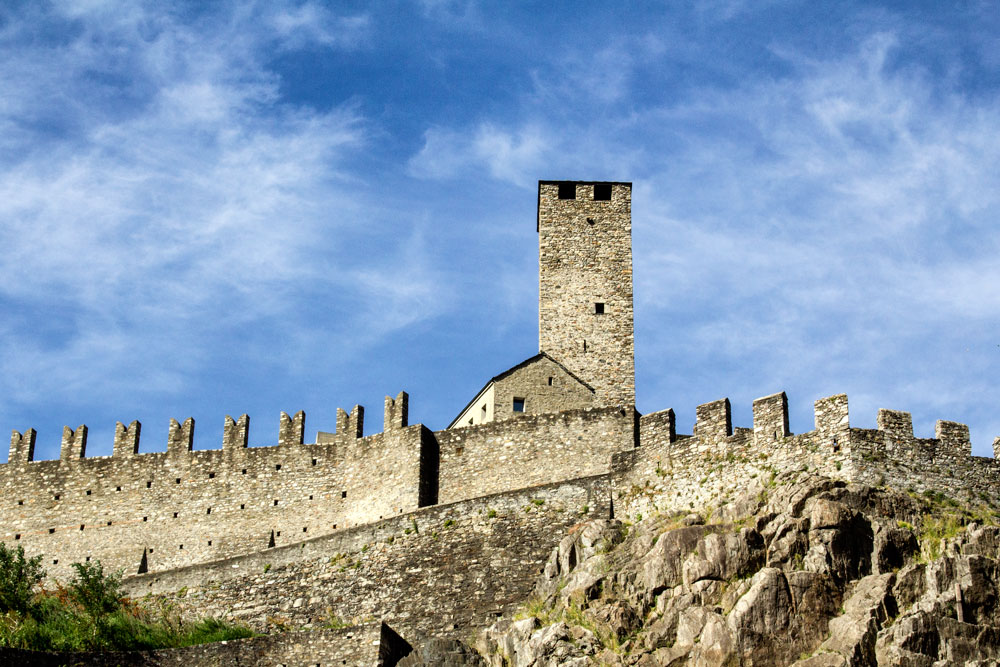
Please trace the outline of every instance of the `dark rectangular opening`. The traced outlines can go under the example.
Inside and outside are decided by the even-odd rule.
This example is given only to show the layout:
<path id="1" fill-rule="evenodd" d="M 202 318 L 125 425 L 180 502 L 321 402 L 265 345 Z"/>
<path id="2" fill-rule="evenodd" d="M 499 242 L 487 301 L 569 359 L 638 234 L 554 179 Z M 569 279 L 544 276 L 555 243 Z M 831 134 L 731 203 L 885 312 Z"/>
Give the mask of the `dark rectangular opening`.
<path id="1" fill-rule="evenodd" d="M 342 491 L 341 497 L 344 498 L 348 497 L 347 496 L 347 492 L 346 491 Z"/>
<path id="2" fill-rule="evenodd" d="M 525 406 L 525 398 L 513 398 L 513 412 L 523 413 Z"/>
<path id="3" fill-rule="evenodd" d="M 605 304 L 602 302 L 594 302 L 594 314 L 605 314 Z"/>
<path id="4" fill-rule="evenodd" d="M 593 197 L 594 201 L 610 201 L 611 199 L 612 188 L 611 184 L 603 183 L 594 184 Z"/>
<path id="5" fill-rule="evenodd" d="M 551 376 L 549 377 L 548 378 L 548 386 L 553 386 L 554 379 L 555 378 Z"/>
<path id="6" fill-rule="evenodd" d="M 576 184 L 572 183 L 560 183 L 558 186 L 558 198 L 562 200 L 569 200 L 576 199 Z"/>

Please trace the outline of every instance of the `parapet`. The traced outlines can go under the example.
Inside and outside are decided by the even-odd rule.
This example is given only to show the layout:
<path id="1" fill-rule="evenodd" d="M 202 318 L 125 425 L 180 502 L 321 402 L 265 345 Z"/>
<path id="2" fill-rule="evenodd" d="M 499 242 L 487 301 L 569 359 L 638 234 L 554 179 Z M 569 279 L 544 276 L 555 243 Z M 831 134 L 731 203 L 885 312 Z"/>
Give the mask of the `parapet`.
<path id="1" fill-rule="evenodd" d="M 363 437 L 364 425 L 364 407 L 360 405 L 355 405 L 349 414 L 341 408 L 337 409 L 336 435 L 348 437 L 356 439 Z"/>
<path id="2" fill-rule="evenodd" d="M 249 416 L 245 413 L 240 416 L 238 420 L 234 420 L 231 416 L 227 415 L 224 422 L 223 441 L 223 450 L 239 450 L 246 449 L 248 445 L 249 423 Z"/>
<path id="3" fill-rule="evenodd" d="M 385 397 L 384 412 L 384 431 L 394 430 L 406 427 L 408 424 L 408 394 L 405 392 L 400 392 L 395 399 L 388 396 Z"/>
<path id="4" fill-rule="evenodd" d="M 776 441 L 790 435 L 789 425 L 787 396 L 784 392 L 757 399 L 753 401 L 753 429 L 755 442 L 760 443 L 766 441 Z"/>
<path id="5" fill-rule="evenodd" d="M 696 422 L 694 426 L 694 435 L 707 443 L 717 441 L 732 435 L 731 405 L 729 399 L 727 398 L 696 406 Z"/>
<path id="6" fill-rule="evenodd" d="M 9 463 L 24 463 L 33 461 L 37 432 L 32 428 L 28 428 L 23 434 L 15 430 L 12 431 L 11 442 L 8 459 Z"/>
<path id="7" fill-rule="evenodd" d="M 879 409 L 877 417 L 877 429 L 892 437 L 907 439 L 913 438 L 912 415 L 907 412 L 884 409 Z"/>
<path id="8" fill-rule="evenodd" d="M 186 452 L 191 452 L 193 448 L 193 438 L 195 422 L 193 418 L 186 419 L 182 424 L 178 423 L 175 419 L 171 418 L 168 433 L 168 437 L 167 450 L 168 454 L 178 454 Z"/>
<path id="9" fill-rule="evenodd" d="M 81 459 L 85 457 L 88 430 L 86 425 L 80 425 L 75 431 L 67 426 L 64 427 L 62 435 L 60 461 L 69 461 L 75 459 Z"/>
<path id="10" fill-rule="evenodd" d="M 972 453 L 969 429 L 967 425 L 955 422 L 938 420 L 935 427 L 935 438 L 939 440 L 939 450 L 942 454 L 957 457 L 970 457 Z"/>
<path id="11" fill-rule="evenodd" d="M 134 419 L 127 428 L 121 421 L 116 422 L 115 434 L 113 444 L 113 456 L 133 455 L 138 454 L 141 428 L 141 423 Z"/>
<path id="12" fill-rule="evenodd" d="M 279 418 L 279 436 L 278 445 L 281 446 L 293 444 L 300 444 L 304 443 L 305 412 L 300 410 L 291 418 L 287 413 L 282 411 Z"/>

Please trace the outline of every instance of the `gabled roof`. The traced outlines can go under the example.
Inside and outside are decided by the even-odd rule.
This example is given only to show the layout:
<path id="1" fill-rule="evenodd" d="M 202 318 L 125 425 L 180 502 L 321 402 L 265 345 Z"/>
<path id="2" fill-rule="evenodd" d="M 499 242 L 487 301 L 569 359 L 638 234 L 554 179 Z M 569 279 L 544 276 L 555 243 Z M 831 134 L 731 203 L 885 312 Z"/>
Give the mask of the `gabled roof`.
<path id="1" fill-rule="evenodd" d="M 594 388 L 574 374 L 562 364 L 545 352 L 540 352 L 495 376 L 489 380 L 475 396 L 460 410 L 458 414 L 446 428 L 450 429 L 456 424 L 458 420 L 472 405 L 476 403 L 483 394 L 492 384 L 509 376 L 515 372 L 544 358 L 555 364 L 571 377 L 591 392 L 595 392 Z"/>

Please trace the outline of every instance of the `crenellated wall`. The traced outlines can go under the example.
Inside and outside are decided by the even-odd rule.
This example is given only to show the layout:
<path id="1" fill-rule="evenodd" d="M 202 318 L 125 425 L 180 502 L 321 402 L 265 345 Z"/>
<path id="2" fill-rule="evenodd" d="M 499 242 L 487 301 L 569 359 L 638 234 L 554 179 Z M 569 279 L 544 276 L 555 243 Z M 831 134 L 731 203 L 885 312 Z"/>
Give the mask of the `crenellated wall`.
<path id="1" fill-rule="evenodd" d="M 304 444 L 305 414 L 280 414 L 278 446 L 247 448 L 250 417 L 225 418 L 222 449 L 193 451 L 194 420 L 169 422 L 167 452 L 139 454 L 141 423 L 117 424 L 112 457 L 86 457 L 87 426 L 64 430 L 60 459 L 33 462 L 35 430 L 12 433 L 9 464 L 0 465 L 0 539 L 24 545 L 29 554 L 44 553 L 49 574 L 65 578 L 72 562 L 99 559 L 109 568 L 154 572 L 248 554 L 404 514 L 429 505 L 449 503 L 613 472 L 617 508 L 626 514 L 649 511 L 654 495 L 659 509 L 690 510 L 761 484 L 783 470 L 806 470 L 844 479 L 917 491 L 934 490 L 980 502 L 1000 503 L 1000 468 L 995 459 L 972 456 L 967 426 L 953 422 L 938 421 L 934 438 L 915 438 L 909 413 L 881 409 L 875 429 L 851 429 L 846 395 L 821 398 L 814 403 L 815 429 L 799 435 L 789 432 L 787 397 L 782 392 L 753 401 L 753 427 L 733 427 L 730 401 L 723 399 L 697 406 L 693 435 L 677 434 L 673 409 L 640 416 L 631 408 L 586 408 L 532 415 L 433 433 L 421 425 L 408 426 L 408 397 L 403 393 L 384 402 L 384 432 L 364 436 L 364 409 L 339 410 L 336 433 L 318 432 L 317 444 Z"/>
<path id="2" fill-rule="evenodd" d="M 694 509 L 751 488 L 766 489 L 766 482 L 776 472 L 806 470 L 836 478 L 921 492 L 929 489 L 974 502 L 1000 503 L 1000 464 L 996 459 L 972 456 L 967 425 L 938 420 L 934 438 L 915 438 L 910 413 L 880 409 L 876 429 L 850 428 L 847 396 L 842 394 L 820 399 L 814 402 L 815 429 L 795 436 L 789 430 L 787 396 L 782 392 L 753 401 L 753 428 L 732 427 L 730 400 L 724 399 L 697 406 L 693 436 L 677 435 L 673 409 L 645 415 L 639 419 L 639 448 L 614 454 L 612 466 L 618 507 L 628 514 L 654 509 L 649 498 L 659 497 L 657 509 L 678 510 Z"/>
<path id="3" fill-rule="evenodd" d="M 437 444 L 428 428 L 406 425 L 406 395 L 399 395 L 383 432 L 362 438 L 362 408 L 356 406 L 339 434 L 321 434 L 320 444 L 303 444 L 305 413 L 280 414 L 278 446 L 248 448 L 249 416 L 225 419 L 222 449 L 192 451 L 195 420 L 170 421 L 167 452 L 138 454 L 141 424 L 117 424 L 112 456 L 85 458 L 87 428 L 65 429 L 60 460 L 33 461 L 34 429 L 12 434 L 9 463 L 0 465 L 0 537 L 9 544 L 22 544 L 29 554 L 45 553 L 44 565 L 51 576 L 66 577 L 71 563 L 99 559 L 106 567 L 136 573 L 142 568 L 154 571 L 243 554 L 399 514 L 436 502 Z"/>

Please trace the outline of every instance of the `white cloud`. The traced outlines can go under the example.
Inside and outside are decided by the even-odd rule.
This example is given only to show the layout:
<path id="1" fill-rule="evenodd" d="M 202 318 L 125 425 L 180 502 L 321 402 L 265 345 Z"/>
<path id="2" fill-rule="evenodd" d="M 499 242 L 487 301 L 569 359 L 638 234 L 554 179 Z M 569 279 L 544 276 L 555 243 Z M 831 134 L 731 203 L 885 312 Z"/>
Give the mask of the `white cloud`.
<path id="1" fill-rule="evenodd" d="M 489 123 L 484 123 L 469 131 L 432 128 L 425 131 L 423 148 L 410 160 L 409 167 L 412 175 L 424 178 L 452 178 L 466 175 L 466 169 L 484 170 L 495 179 L 526 187 L 534 183 L 533 179 L 548 158 L 550 143 L 544 133 L 538 128 L 529 125 L 512 132 Z"/>
<path id="2" fill-rule="evenodd" d="M 25 337 L 25 331 L 1 331 L 0 373 L 11 394 L 23 402 L 51 391 L 79 395 L 113 386 L 121 375 L 143 373 L 143 391 L 175 391 L 183 375 L 198 364 L 208 341 L 220 331 L 290 314 L 293 307 L 291 289 L 302 281 L 339 286 L 350 276 L 350 268 L 325 265 L 316 260 L 337 257 L 336 227 L 351 223 L 356 211 L 348 194 L 353 183 L 339 173 L 341 163 L 365 145 L 365 121 L 353 105 L 324 111 L 287 105 L 280 99 L 277 79 L 262 61 L 274 27 L 285 49 L 311 43 L 332 47 L 352 47 L 364 30 L 364 19 L 341 19 L 309 3 L 271 10 L 270 23 L 260 26 L 250 11 L 184 24 L 155 7 L 94 3 L 63 6 L 66 15 L 45 20 L 73 19 L 78 29 L 37 46 L 28 20 L 8 23 L 1 36 L 0 85 L 20 91 L 0 105 L 0 127 L 10 127 L 0 162 L 0 271 L 17 278 L 0 283 L 0 298 L 29 306 L 38 318 L 65 318 L 59 334 Z"/>

